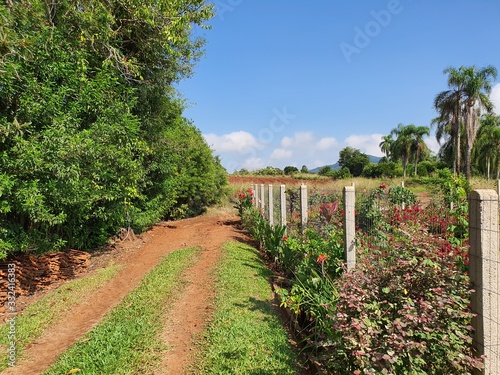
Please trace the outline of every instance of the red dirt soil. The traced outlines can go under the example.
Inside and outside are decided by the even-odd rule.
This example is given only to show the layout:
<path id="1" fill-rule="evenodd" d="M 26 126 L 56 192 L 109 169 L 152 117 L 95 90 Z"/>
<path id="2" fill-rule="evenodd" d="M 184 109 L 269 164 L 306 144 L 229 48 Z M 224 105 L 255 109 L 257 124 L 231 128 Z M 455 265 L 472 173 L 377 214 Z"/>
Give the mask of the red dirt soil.
<path id="1" fill-rule="evenodd" d="M 281 184 L 290 185 L 299 185 L 302 183 L 312 185 L 318 185 L 331 183 L 333 181 L 330 179 L 322 179 L 306 180 L 296 179 L 291 177 L 269 176 L 230 176 L 228 177 L 230 185 L 246 185 L 250 186 L 251 183 L 258 184 L 272 184 L 277 185 Z"/>
<path id="2" fill-rule="evenodd" d="M 194 218 L 159 224 L 133 242 L 121 243 L 122 251 L 114 251 L 103 256 L 125 266 L 120 273 L 95 293 L 90 300 L 84 301 L 70 311 L 22 353 L 27 358 L 17 363 L 16 367 L 6 369 L 2 374 L 20 374 L 24 375 L 39 374 L 45 370 L 67 349 L 102 320 L 103 317 L 137 286 L 145 274 L 156 266 L 164 255 L 182 248 L 194 246 L 202 247 L 197 263 L 186 271 L 184 275 L 188 285 L 171 308 L 166 319 L 166 329 L 162 336 L 171 350 L 166 354 L 159 374 L 185 374 L 193 358 L 193 336 L 202 331 L 211 312 L 210 308 L 214 293 L 211 277 L 221 253 L 223 243 L 229 240 L 248 241 L 246 234 L 237 228 L 238 218 L 232 213 L 219 211 L 215 214 L 209 214 Z M 97 257 L 97 263 L 108 264 L 101 258 Z"/>

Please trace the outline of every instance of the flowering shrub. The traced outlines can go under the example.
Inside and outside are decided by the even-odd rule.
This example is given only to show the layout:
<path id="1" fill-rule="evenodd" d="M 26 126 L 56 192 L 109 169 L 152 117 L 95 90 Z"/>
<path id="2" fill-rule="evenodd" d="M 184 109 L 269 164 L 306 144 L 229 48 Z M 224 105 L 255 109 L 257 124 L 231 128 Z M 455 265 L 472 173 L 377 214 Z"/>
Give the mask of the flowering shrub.
<path id="1" fill-rule="evenodd" d="M 236 203 L 234 207 L 238 210 L 238 216 L 241 217 L 243 216 L 243 212 L 248 209 L 252 207 L 253 203 L 254 195 L 253 189 L 249 188 L 248 190 L 244 191 L 238 190 L 238 191 L 234 196 L 235 199 L 236 197 Z"/>

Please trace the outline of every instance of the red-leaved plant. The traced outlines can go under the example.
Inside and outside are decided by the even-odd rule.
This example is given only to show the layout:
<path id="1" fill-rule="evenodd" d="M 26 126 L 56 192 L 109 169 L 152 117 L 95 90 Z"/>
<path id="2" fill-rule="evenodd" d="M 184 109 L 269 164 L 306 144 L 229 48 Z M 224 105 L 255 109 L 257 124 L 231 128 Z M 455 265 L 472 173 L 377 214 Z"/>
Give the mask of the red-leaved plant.
<path id="1" fill-rule="evenodd" d="M 469 308 L 470 280 L 464 269 L 467 263 L 466 248 L 453 247 L 444 239 L 416 230 L 405 239 L 400 237 L 388 250 L 378 251 L 371 250 L 363 254 L 354 271 L 345 273 L 337 281 L 338 301 L 329 314 L 333 335 L 322 357 L 330 371 L 339 374 L 471 374 L 473 369 L 482 367 L 481 359 L 474 356 L 471 346 L 471 313 Z"/>

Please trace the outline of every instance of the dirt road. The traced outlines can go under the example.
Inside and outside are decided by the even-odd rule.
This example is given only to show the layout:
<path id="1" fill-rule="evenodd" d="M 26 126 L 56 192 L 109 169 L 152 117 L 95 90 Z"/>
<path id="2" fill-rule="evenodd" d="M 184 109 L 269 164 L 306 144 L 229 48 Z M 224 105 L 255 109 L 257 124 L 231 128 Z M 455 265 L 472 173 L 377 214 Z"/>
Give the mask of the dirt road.
<path id="1" fill-rule="evenodd" d="M 238 218 L 231 212 L 220 210 L 213 213 L 194 218 L 171 222 L 161 223 L 132 243 L 121 244 L 128 247 L 127 251 L 117 252 L 116 262 L 124 265 L 122 271 L 94 294 L 90 300 L 83 301 L 46 332 L 22 355 L 28 358 L 18 363 L 16 367 L 5 370 L 2 374 L 39 374 L 45 370 L 67 349 L 94 326 L 133 289 L 137 286 L 144 275 L 158 264 L 164 255 L 182 248 L 194 246 L 202 247 L 198 262 L 186 271 L 185 275 L 188 285 L 186 289 L 179 297 L 169 313 L 162 336 L 171 349 L 166 355 L 158 374 L 183 374 L 190 363 L 192 356 L 192 337 L 202 331 L 210 315 L 210 307 L 214 296 L 212 273 L 221 254 L 222 244 L 229 240 L 247 241 L 245 234 L 237 228 Z"/>

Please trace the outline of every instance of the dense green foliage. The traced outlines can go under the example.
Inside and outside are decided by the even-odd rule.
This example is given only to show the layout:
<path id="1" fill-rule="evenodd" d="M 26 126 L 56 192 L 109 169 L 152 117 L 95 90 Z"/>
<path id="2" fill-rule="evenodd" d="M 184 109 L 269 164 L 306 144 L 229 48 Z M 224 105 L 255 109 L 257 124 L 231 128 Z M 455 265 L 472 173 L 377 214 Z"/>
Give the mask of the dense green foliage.
<path id="1" fill-rule="evenodd" d="M 361 150 L 346 147 L 339 152 L 339 159 L 338 163 L 341 168 L 347 168 L 352 176 L 356 177 L 361 176 L 363 171 L 364 167 L 370 164 L 369 156 L 359 151 Z"/>
<path id="2" fill-rule="evenodd" d="M 191 73 L 192 64 L 199 55 L 202 41 L 191 37 L 191 25 L 202 26 L 212 15 L 212 9 L 201 0 L 149 1 L 132 1 L 64 0 L 55 2 L 19 0 L 0 4 L 0 258 L 14 251 L 42 251 L 69 247 L 87 249 L 101 244 L 121 227 L 130 227 L 140 231 L 164 217 L 180 217 L 197 213 L 216 200 L 226 179 L 225 172 L 196 128 L 182 116 L 183 104 L 171 85 Z"/>
<path id="3" fill-rule="evenodd" d="M 299 172 L 298 168 L 293 166 L 286 166 L 283 171 L 285 175 L 293 175 L 291 174 L 295 173 Z"/>

